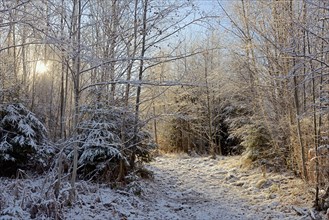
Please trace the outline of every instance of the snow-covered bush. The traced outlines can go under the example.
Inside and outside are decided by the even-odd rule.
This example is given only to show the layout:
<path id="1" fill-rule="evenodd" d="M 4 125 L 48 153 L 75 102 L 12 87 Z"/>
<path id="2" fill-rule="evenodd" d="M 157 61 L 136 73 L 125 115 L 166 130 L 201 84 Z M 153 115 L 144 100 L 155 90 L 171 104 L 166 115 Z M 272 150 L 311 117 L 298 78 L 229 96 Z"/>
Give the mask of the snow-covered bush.
<path id="1" fill-rule="evenodd" d="M 16 205 L 16 206 L 9 207 L 5 209 L 0 212 L 0 220 L 11 220 L 20 219 L 24 219 L 25 216 L 26 218 L 26 213 L 24 212 L 20 206 Z"/>
<path id="2" fill-rule="evenodd" d="M 79 146 L 79 156 L 78 165 L 80 168 L 78 172 L 82 178 L 103 179 L 112 180 L 118 177 L 120 170 L 120 162 L 123 167 L 126 175 L 129 165 L 129 160 L 132 155 L 136 155 L 138 159 L 143 161 L 148 160 L 150 156 L 149 151 L 153 146 L 150 136 L 148 133 L 138 129 L 136 137 L 134 134 L 135 125 L 133 112 L 129 111 L 122 107 L 104 107 L 101 105 L 96 105 L 92 107 L 86 107 L 82 110 L 83 114 L 83 118 L 81 122 L 78 126 L 78 133 L 76 140 Z M 72 158 L 72 154 L 70 154 L 70 158 Z"/>
<path id="3" fill-rule="evenodd" d="M 47 167 L 50 157 L 54 151 L 53 148 L 48 146 L 48 142 L 46 136 L 47 132 L 44 126 L 37 118 L 37 117 L 24 106 L 18 103 L 19 104 L 9 104 L 0 106 L 0 168 L 1 166 L 0 176 L 15 176 L 17 169 L 28 169 L 41 172 Z"/>

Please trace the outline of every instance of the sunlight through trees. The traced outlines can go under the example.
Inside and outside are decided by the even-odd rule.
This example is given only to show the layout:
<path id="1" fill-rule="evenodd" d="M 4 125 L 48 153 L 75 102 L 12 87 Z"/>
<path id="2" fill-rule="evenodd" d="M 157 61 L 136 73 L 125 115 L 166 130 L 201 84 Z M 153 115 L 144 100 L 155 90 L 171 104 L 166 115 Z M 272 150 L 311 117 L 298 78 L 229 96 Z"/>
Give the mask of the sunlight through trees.
<path id="1" fill-rule="evenodd" d="M 184 152 L 190 155 L 211 155 L 214 160 L 219 155 L 240 155 L 245 163 L 275 171 L 290 170 L 316 188 L 315 205 L 318 210 L 326 210 L 329 206 L 328 170 L 329 142 L 329 90 L 328 81 L 329 55 L 328 50 L 329 2 L 320 0 L 236 0 L 232 1 L 162 0 L 9 0 L 0 2 L 0 123 L 0 148 L 1 160 L 7 160 L 24 148 L 30 157 L 49 146 L 49 154 L 42 156 L 51 158 L 42 168 L 51 168 L 57 196 L 65 181 L 70 184 L 70 204 L 76 200 L 76 181 L 82 179 L 102 182 L 106 181 L 126 183 L 129 175 L 143 168 L 143 163 L 151 160 L 154 151 L 163 152 Z M 24 157 L 7 176 L 12 175 L 30 161 Z M 7 111 L 14 106 L 21 107 L 14 119 Z M 34 138 L 39 135 L 43 137 L 41 145 Z"/>

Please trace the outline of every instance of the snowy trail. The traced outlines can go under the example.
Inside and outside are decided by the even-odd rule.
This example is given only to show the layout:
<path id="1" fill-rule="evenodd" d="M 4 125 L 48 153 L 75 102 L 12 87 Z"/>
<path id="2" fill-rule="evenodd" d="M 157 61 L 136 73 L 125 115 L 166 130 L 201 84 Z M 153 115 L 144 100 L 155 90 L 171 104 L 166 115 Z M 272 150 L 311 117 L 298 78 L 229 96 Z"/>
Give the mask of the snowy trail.
<path id="1" fill-rule="evenodd" d="M 149 184 L 145 197 L 147 201 L 143 211 L 146 216 L 134 216 L 138 219 L 199 219 L 243 220 L 268 219 L 311 219 L 307 217 L 296 216 L 294 210 L 280 203 L 277 193 L 270 194 L 270 186 L 274 185 L 275 181 L 274 177 L 269 180 L 264 180 L 262 186 L 257 187 L 253 186 L 259 182 L 260 175 L 249 172 L 240 172 L 236 169 L 228 166 L 231 161 L 227 158 L 222 158 L 215 160 L 203 157 L 194 158 L 186 157 L 163 156 L 158 158 L 148 166 L 155 174 L 154 182 Z M 284 180 L 281 176 L 280 181 Z"/>
<path id="2" fill-rule="evenodd" d="M 154 172 L 154 180 L 136 180 L 125 186 L 112 188 L 107 184 L 95 184 L 85 181 L 77 181 L 78 198 L 74 206 L 63 206 L 58 213 L 62 215 L 63 219 L 82 220 L 268 220 L 272 219 L 285 220 L 302 220 L 311 219 L 308 215 L 308 210 L 304 207 L 311 207 L 311 196 L 302 181 L 288 174 L 267 173 L 265 179 L 259 170 L 252 170 L 239 168 L 239 157 L 220 157 L 215 160 L 204 157 L 189 157 L 185 155 L 163 155 L 151 163 L 146 167 Z M 54 200 L 51 195 L 45 196 L 45 192 L 52 187 L 52 181 L 46 181 L 48 177 L 44 176 L 34 179 L 16 179 L 0 178 L 0 220 L 11 219 L 53 219 L 44 217 L 51 216 L 55 213 L 53 208 Z M 64 202 L 70 185 L 64 184 L 61 195 Z M 33 218 L 32 213 L 32 205 L 38 207 L 38 216 Z M 305 213 L 305 216 L 297 216 L 292 206 Z"/>

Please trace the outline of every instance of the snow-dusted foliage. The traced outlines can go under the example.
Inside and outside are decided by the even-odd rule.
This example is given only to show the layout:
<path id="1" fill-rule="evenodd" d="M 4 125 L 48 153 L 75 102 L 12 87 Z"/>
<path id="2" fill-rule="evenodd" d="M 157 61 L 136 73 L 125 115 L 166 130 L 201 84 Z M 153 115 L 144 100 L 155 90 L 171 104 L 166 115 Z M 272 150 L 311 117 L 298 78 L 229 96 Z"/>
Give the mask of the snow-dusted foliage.
<path id="1" fill-rule="evenodd" d="M 84 116 L 81 122 L 78 126 L 77 142 L 79 143 L 79 157 L 78 164 L 80 168 L 79 173 L 82 178 L 103 179 L 112 179 L 117 178 L 120 169 L 119 164 L 125 167 L 125 173 L 127 170 L 130 156 L 134 153 L 139 159 L 144 160 L 148 159 L 149 155 L 149 151 L 152 146 L 150 136 L 144 131 L 138 130 L 136 136 L 134 136 L 134 116 L 133 112 L 129 111 L 122 107 L 104 107 L 101 105 L 96 105 L 92 107 L 85 107 L 82 111 Z M 137 146 L 133 144 L 137 142 Z M 72 153 L 70 157 L 72 158 Z"/>
<path id="2" fill-rule="evenodd" d="M 0 166 L 1 164 L 0 176 L 11 176 L 16 174 L 17 169 L 33 169 L 41 171 L 46 167 L 49 161 L 49 157 L 53 152 L 53 148 L 48 146 L 46 135 L 47 133 L 44 126 L 37 118 L 37 117 L 24 106 L 18 103 L 19 104 L 9 104 L 0 106 Z"/>

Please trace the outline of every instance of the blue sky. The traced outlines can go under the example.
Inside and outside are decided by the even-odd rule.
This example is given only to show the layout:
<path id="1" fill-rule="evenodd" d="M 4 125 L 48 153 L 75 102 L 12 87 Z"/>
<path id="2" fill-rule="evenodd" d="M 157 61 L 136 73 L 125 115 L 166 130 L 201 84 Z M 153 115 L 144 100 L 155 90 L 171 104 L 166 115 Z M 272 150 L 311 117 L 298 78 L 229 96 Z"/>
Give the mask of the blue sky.
<path id="1" fill-rule="evenodd" d="M 222 10 L 219 5 L 217 0 L 194 0 L 193 2 L 196 4 L 199 9 L 199 13 L 194 16 L 199 18 L 201 13 L 205 16 L 217 16 L 217 18 L 212 19 L 211 23 L 212 27 L 218 31 L 219 30 L 224 29 L 219 25 L 218 21 L 222 25 L 227 26 L 229 29 L 230 23 L 227 18 L 226 19 Z M 197 38 L 201 39 L 207 35 L 206 29 L 210 26 L 204 23 L 197 23 L 197 24 L 189 26 L 184 32 L 187 36 L 185 37 L 190 38 Z M 231 0 L 219 0 L 220 4 L 226 9 L 224 10 L 229 10 L 230 3 L 234 2 Z M 191 21 L 193 18 L 193 16 L 191 16 Z"/>

